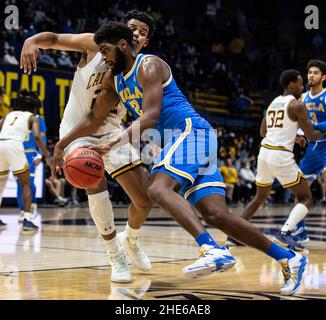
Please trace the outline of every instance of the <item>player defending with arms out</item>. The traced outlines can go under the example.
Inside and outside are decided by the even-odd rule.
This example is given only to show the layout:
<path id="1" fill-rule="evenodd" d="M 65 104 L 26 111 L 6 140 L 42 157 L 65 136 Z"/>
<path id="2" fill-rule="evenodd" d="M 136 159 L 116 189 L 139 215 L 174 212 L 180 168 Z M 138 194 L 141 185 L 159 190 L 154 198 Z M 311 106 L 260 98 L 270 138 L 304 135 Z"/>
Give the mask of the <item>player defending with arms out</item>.
<path id="1" fill-rule="evenodd" d="M 112 268 L 111 280 L 115 282 L 131 282 L 131 276 L 125 254 L 120 243 L 137 267 L 143 271 L 151 270 L 151 264 L 145 252 L 140 246 L 139 237 L 140 229 L 149 213 L 151 208 L 151 203 L 146 194 L 149 182 L 139 157 L 137 153 L 129 143 L 111 152 L 103 157 L 106 170 L 110 175 L 118 181 L 131 199 L 131 203 L 128 213 L 128 221 L 125 231 L 116 237 L 113 209 L 107 188 L 106 178 L 104 177 L 98 186 L 87 190 L 89 203 L 89 209 L 96 226 L 106 245 Z M 30 73 L 32 69 L 36 70 L 36 58 L 39 48 L 45 49 L 49 48 L 81 52 L 82 58 L 76 70 L 70 95 L 60 127 L 60 140 L 55 149 L 55 155 L 60 154 L 60 159 L 65 158 L 74 150 L 79 147 L 94 146 L 104 141 L 110 141 L 121 134 L 120 123 L 126 111 L 123 105 L 118 103 L 107 116 L 104 122 L 91 135 L 82 138 L 78 136 L 66 145 L 66 138 L 78 123 L 93 109 L 96 98 L 100 93 L 104 75 L 110 67 L 103 59 L 98 47 L 94 41 L 94 34 L 56 34 L 47 32 L 38 34 L 26 40 L 21 58 L 21 63 L 25 71 Z M 144 12 L 133 10 L 127 13 L 126 18 L 129 27 L 133 33 L 133 46 L 137 52 L 146 47 L 153 33 L 154 22 L 151 16 Z"/>
<path id="2" fill-rule="evenodd" d="M 258 156 L 257 173 L 256 179 L 257 191 L 254 199 L 248 204 L 243 213 L 242 217 L 249 221 L 254 214 L 265 201 L 269 195 L 275 178 L 279 181 L 284 188 L 288 188 L 297 198 L 298 202 L 292 210 L 287 220 L 279 232 L 275 235 L 275 239 L 282 244 L 301 250 L 304 248 L 294 240 L 291 234 L 296 228 L 296 226 L 307 214 L 312 205 L 312 196 L 308 184 L 294 159 L 293 149 L 297 134 L 298 128 L 301 128 L 307 137 L 313 141 L 324 135 L 323 132 L 314 130 L 308 117 L 306 107 L 299 99 L 303 90 L 303 80 L 300 72 L 293 70 L 285 70 L 280 77 L 280 83 L 284 90 L 283 94 L 274 99 L 267 109 L 266 116 L 262 121 L 260 131 L 261 136 L 265 138 L 261 142 L 260 152 Z M 227 243 L 234 243 L 233 239 L 229 238 Z"/>
<path id="3" fill-rule="evenodd" d="M 153 55 L 133 55 L 132 46 L 132 34 L 126 25 L 117 22 L 105 25 L 95 33 L 95 39 L 105 60 L 115 67 L 107 72 L 103 80 L 102 91 L 96 102 L 96 108 L 85 124 L 74 129 L 74 134 L 88 135 L 91 130 L 103 122 L 108 112 L 120 99 L 137 120 L 115 140 L 93 148 L 102 154 L 113 148 L 139 137 L 146 129 L 155 128 L 163 138 L 166 129 L 170 132 L 169 138 L 154 165 L 148 194 L 153 201 L 174 217 L 177 222 L 194 237 L 201 246 L 201 257 L 194 263 L 183 270 L 187 277 L 196 277 L 202 274 L 202 270 L 219 271 L 227 270 L 235 264 L 235 260 L 225 247 L 221 247 L 210 238 L 197 216 L 195 208 L 201 213 L 207 223 L 219 229 L 237 239 L 268 254 L 281 264 L 285 281 L 280 293 L 290 295 L 298 290 L 308 259 L 290 250 L 283 249 L 268 239 L 253 225 L 241 218 L 230 214 L 227 209 L 225 201 L 225 186 L 217 165 L 217 138 L 210 124 L 195 111 L 176 85 L 170 68 L 164 61 Z M 182 192 L 184 197 L 177 193 Z"/>
<path id="4" fill-rule="evenodd" d="M 23 231 L 35 231 L 39 228 L 31 222 L 31 203 L 32 199 L 30 181 L 30 173 L 28 164 L 24 150 L 23 143 L 31 130 L 33 134 L 35 142 L 42 152 L 48 165 L 51 166 L 51 162 L 49 156 L 48 151 L 45 146 L 41 137 L 39 120 L 33 114 L 37 106 L 31 96 L 18 96 L 15 101 L 13 107 L 13 111 L 8 114 L 4 118 L 0 120 L 0 126 L 1 130 L 0 135 L 0 205 L 2 200 L 3 191 L 8 178 L 9 168 L 13 171 L 13 173 L 20 183 L 22 188 L 23 200 L 25 211 L 24 210 Z"/>

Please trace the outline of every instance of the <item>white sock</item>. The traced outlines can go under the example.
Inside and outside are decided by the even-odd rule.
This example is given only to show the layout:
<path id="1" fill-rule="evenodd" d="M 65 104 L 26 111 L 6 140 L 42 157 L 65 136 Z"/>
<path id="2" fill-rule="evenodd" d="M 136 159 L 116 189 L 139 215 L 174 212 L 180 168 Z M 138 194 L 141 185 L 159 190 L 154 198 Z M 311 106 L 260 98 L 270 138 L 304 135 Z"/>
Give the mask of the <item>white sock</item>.
<path id="1" fill-rule="evenodd" d="M 36 203 L 32 203 L 32 209 L 33 213 L 36 213 L 37 211 L 37 204 Z"/>
<path id="2" fill-rule="evenodd" d="M 289 217 L 284 225 L 281 230 L 282 231 L 286 232 L 289 231 L 293 231 L 296 227 L 297 224 L 304 219 L 308 212 L 309 211 L 307 207 L 301 203 L 298 203 L 292 210 Z"/>
<path id="3" fill-rule="evenodd" d="M 120 250 L 121 246 L 117 238 L 117 237 L 112 238 L 114 239 L 108 240 L 104 240 L 105 244 L 107 248 L 108 253 L 111 255 L 116 253 Z"/>
<path id="4" fill-rule="evenodd" d="M 137 241 L 138 237 L 139 239 L 140 229 L 134 229 L 130 227 L 128 223 L 127 224 L 125 228 L 125 232 L 128 238 L 132 241 Z"/>
<path id="5" fill-rule="evenodd" d="M 98 232 L 102 235 L 109 235 L 115 231 L 114 219 L 114 215 L 111 202 L 108 191 L 104 191 L 99 193 L 91 195 L 88 195 L 89 207 L 90 213 L 97 228 Z"/>

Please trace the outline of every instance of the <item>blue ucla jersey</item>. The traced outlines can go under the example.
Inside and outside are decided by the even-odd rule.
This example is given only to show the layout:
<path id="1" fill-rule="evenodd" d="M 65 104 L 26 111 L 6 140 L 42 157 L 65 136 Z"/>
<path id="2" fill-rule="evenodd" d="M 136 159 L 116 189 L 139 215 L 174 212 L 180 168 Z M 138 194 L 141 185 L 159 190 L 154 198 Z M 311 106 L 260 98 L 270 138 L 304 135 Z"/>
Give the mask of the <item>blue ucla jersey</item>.
<path id="1" fill-rule="evenodd" d="M 303 101 L 307 109 L 309 118 L 313 123 L 317 123 L 324 122 L 326 121 L 326 90 L 325 88 L 322 92 L 315 96 L 312 96 L 310 91 L 305 94 Z M 326 140 L 326 135 L 316 139 L 319 140 Z"/>
<path id="2" fill-rule="evenodd" d="M 170 70 L 171 74 L 169 79 L 163 85 L 163 98 L 159 120 L 155 128 L 160 132 L 161 137 L 164 137 L 164 129 L 179 129 L 184 130 L 186 126 L 186 119 L 191 118 L 193 128 L 211 128 L 210 124 L 197 113 L 183 94 L 178 87 L 174 79 Z M 131 70 L 125 75 L 121 73 L 114 77 L 116 91 L 118 92 L 120 99 L 128 111 L 130 111 L 134 119 L 136 119 L 142 115 L 142 105 L 143 89 L 139 83 L 137 74 L 138 68 L 144 58 L 151 55 L 139 54 L 136 58 L 135 62 Z"/>
<path id="3" fill-rule="evenodd" d="M 30 132 L 29 136 L 29 140 L 25 141 L 24 144 L 24 149 L 26 150 L 37 151 L 37 147 L 38 148 L 35 142 L 34 137 L 32 132 Z M 42 136 L 44 142 L 46 145 L 46 134 L 47 130 L 45 120 L 39 115 L 37 115 L 38 120 L 39 118 L 40 126 L 40 132 Z"/>
<path id="4" fill-rule="evenodd" d="M 169 175 L 179 183 L 180 188 L 179 193 L 194 205 L 204 198 L 211 195 L 220 195 L 225 196 L 225 185 L 217 166 L 217 154 L 218 147 L 217 138 L 210 124 L 197 113 L 183 94 L 178 87 L 174 79 L 170 69 L 170 77 L 163 85 L 163 98 L 158 122 L 155 128 L 160 134 L 161 145 L 164 137 L 164 147 L 156 158 L 152 170 L 152 174 L 159 172 Z M 135 62 L 131 70 L 124 76 L 120 74 L 114 77 L 116 89 L 124 106 L 132 113 L 134 119 L 139 118 L 142 114 L 142 104 L 143 90 L 139 83 L 137 73 L 139 65 L 147 55 L 139 54 L 136 58 Z M 160 142 L 154 136 L 155 142 Z"/>

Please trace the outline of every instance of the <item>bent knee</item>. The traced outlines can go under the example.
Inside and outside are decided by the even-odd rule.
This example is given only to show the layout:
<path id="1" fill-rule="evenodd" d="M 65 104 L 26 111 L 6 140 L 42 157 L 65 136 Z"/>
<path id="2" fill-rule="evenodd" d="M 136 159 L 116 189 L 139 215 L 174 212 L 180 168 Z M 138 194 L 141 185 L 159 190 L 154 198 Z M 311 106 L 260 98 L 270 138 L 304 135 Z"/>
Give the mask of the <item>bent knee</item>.
<path id="1" fill-rule="evenodd" d="M 209 225 L 219 228 L 223 228 L 227 222 L 229 213 L 227 211 L 215 209 L 213 208 L 208 208 L 205 213 L 204 218 L 205 222 Z"/>
<path id="2" fill-rule="evenodd" d="M 140 210 L 145 211 L 150 210 L 152 206 L 152 202 L 148 196 L 146 194 L 141 197 L 139 197 L 136 199 L 131 199 L 131 202 L 133 206 Z"/>
<path id="3" fill-rule="evenodd" d="M 150 185 L 147 190 L 147 195 L 150 200 L 151 201 L 155 203 L 160 199 L 160 193 L 158 189 L 155 185 Z"/>

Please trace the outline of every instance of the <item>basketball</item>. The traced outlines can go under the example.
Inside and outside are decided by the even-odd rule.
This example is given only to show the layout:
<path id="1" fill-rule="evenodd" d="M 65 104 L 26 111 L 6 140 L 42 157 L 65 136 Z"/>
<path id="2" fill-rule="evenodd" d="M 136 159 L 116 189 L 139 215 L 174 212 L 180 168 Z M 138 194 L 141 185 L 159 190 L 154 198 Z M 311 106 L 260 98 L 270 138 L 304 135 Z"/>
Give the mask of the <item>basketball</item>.
<path id="1" fill-rule="evenodd" d="M 77 188 L 82 189 L 87 189 L 94 186 L 98 184 L 102 178 L 104 174 L 104 164 L 103 160 L 97 152 L 88 148 L 78 148 L 70 153 L 66 159 L 64 163 L 63 170 L 65 177 L 71 185 Z"/>

